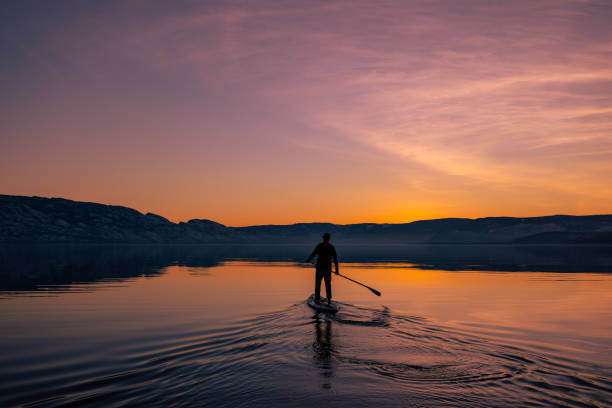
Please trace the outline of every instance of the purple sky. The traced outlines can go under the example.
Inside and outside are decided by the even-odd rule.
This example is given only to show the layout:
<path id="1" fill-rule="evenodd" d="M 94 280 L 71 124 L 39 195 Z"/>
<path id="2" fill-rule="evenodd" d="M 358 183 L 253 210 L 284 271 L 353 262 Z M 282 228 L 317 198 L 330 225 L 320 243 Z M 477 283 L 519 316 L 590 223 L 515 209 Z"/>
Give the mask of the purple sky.
<path id="1" fill-rule="evenodd" d="M 401 222 L 425 218 L 612 213 L 612 1 L 550 1 L 288 2 L 16 1 L 1 3 L 0 52 L 0 193 L 50 196 L 125 205 L 178 220 L 208 218 L 230 225 L 323 221 L 338 222 Z"/>

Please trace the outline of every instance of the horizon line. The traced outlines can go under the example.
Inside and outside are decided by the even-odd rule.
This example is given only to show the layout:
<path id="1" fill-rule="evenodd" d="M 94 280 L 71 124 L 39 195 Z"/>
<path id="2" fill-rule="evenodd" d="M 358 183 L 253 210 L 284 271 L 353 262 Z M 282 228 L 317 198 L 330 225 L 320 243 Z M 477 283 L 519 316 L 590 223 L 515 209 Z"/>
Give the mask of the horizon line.
<path id="1" fill-rule="evenodd" d="M 276 226 L 289 226 L 301 224 L 328 224 L 337 226 L 360 225 L 366 224 L 387 225 L 396 225 L 409 224 L 417 222 L 447 220 L 470 220 L 474 221 L 484 219 L 502 218 L 525 219 L 552 217 L 578 217 L 601 216 L 612 216 L 612 213 L 607 214 L 603 213 L 591 214 L 552 214 L 532 216 L 510 216 L 506 215 L 500 216 L 489 216 L 472 218 L 468 217 L 446 217 L 426 219 L 421 219 L 403 222 L 366 222 L 346 223 L 344 224 L 325 221 L 300 221 L 287 224 L 259 224 L 236 226 L 227 225 L 208 218 L 193 218 L 186 221 L 173 221 L 161 215 L 149 211 L 145 212 L 125 205 L 110 204 L 92 201 L 83 201 L 60 197 L 47 197 L 35 195 L 30 196 L 24 195 L 0 194 L 0 196 L 48 199 L 56 199 L 69 201 L 79 203 L 85 203 L 125 208 L 136 211 L 143 215 L 149 214 L 160 217 L 174 224 L 187 223 L 191 221 L 210 221 L 228 228 L 242 228 L 253 227 Z"/>

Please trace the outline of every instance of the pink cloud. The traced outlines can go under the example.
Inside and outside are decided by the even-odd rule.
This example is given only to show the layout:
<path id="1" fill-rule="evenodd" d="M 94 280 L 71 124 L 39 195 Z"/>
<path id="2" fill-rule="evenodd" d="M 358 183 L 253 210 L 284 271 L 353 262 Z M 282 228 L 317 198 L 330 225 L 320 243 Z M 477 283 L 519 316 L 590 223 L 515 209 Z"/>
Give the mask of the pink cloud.
<path id="1" fill-rule="evenodd" d="M 507 208 L 510 213 L 611 211 L 609 207 L 587 203 L 612 202 L 612 193 L 607 186 L 612 173 L 610 135 L 612 128 L 612 51 L 610 47 L 612 8 L 607 2 L 589 1 L 499 2 L 388 1 L 382 2 L 301 2 L 291 6 L 270 2 L 194 6 L 182 11 L 136 13 L 127 6 L 113 19 L 99 20 L 97 15 L 85 15 L 75 22 L 57 28 L 44 44 L 45 53 L 35 54 L 66 74 L 68 83 L 56 87 L 62 91 L 75 85 L 69 72 L 76 72 L 88 86 L 99 90 L 100 103 L 115 105 L 130 113 L 116 133 L 145 144 L 145 135 L 154 134 L 160 149 L 179 145 L 177 155 L 189 157 L 196 151 L 206 157 L 197 169 L 206 174 L 208 162 L 223 167 L 227 180 L 240 186 L 240 166 L 231 166 L 217 157 L 240 154 L 261 172 L 262 178 L 272 177 L 284 158 L 290 157 L 284 181 L 275 181 L 290 188 L 292 177 L 310 185 L 308 166 L 332 169 L 348 186 L 346 197 L 358 198 L 376 183 L 372 180 L 361 188 L 354 175 L 365 165 L 381 182 L 380 203 L 371 203 L 370 211 L 388 211 L 390 196 L 400 206 L 423 205 L 446 200 L 461 203 L 458 214 L 447 214 L 441 205 L 440 215 L 489 215 L 494 205 L 523 195 L 526 199 Z M 477 195 L 491 197 L 487 204 L 479 205 Z M 410 197 L 420 197 L 420 203 L 407 204 Z M 332 219 L 333 211 L 320 215 Z M 556 209 L 555 203 L 570 203 Z M 507 213 L 501 203 L 497 211 Z"/>

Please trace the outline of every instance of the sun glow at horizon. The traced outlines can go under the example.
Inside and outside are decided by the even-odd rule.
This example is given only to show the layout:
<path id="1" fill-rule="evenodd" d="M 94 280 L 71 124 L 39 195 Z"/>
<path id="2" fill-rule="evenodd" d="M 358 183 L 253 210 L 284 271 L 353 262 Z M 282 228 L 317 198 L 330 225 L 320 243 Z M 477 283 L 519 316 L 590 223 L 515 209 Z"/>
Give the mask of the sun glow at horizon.
<path id="1" fill-rule="evenodd" d="M 109 1 L 100 9 L 55 2 L 32 8 L 16 3 L 3 6 L 8 16 L 1 41 L 5 65 L 0 80 L 5 98 L 0 101 L 0 193 L 56 197 L 126 206 L 179 221 L 202 217 L 233 226 L 321 221 L 338 223 L 399 222 L 452 217 L 571 215 L 612 213 L 612 53 L 612 5 L 596 1 L 469 3 L 465 4 L 397 1 L 281 4 L 270 2 L 145 6 Z"/>

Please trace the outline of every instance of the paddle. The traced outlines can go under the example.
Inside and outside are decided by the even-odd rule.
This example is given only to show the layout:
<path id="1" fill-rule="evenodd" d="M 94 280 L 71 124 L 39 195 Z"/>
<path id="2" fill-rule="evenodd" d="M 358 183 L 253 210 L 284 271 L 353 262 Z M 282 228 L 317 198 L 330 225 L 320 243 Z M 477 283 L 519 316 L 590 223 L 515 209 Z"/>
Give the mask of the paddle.
<path id="1" fill-rule="evenodd" d="M 378 291 L 362 283 L 348 277 L 339 273 L 335 273 L 335 274 L 360 285 L 363 286 L 368 289 L 377 296 L 381 296 L 381 292 Z M 316 264 L 312 263 L 310 264 L 314 265 Z"/>
<path id="2" fill-rule="evenodd" d="M 378 296 L 381 296 L 381 293 L 378 291 L 364 284 L 350 278 L 344 275 L 337 273 L 337 275 L 342 277 L 348 280 L 358 284 L 365 287 L 371 291 L 373 293 Z"/>

